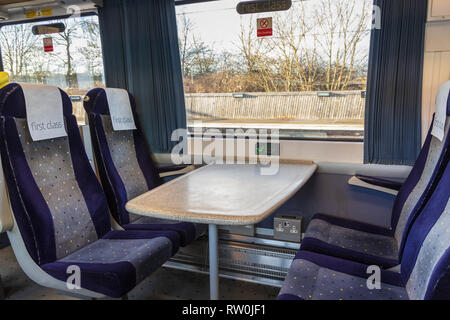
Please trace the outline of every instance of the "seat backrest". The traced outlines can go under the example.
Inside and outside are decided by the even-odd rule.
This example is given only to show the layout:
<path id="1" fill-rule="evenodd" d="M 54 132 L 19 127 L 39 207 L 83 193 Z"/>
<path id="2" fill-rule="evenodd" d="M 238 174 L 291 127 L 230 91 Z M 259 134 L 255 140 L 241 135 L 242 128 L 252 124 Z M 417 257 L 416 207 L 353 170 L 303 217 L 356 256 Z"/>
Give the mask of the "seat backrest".
<path id="1" fill-rule="evenodd" d="M 399 248 L 399 257 L 401 260 L 402 253 L 408 233 L 413 222 L 422 211 L 424 205 L 432 194 L 433 190 L 436 186 L 437 178 L 445 168 L 445 164 L 444 160 L 448 151 L 450 140 L 449 134 L 450 120 L 450 93 L 449 96 L 447 107 L 447 119 L 445 129 L 445 135 L 442 141 L 430 134 L 434 123 L 434 119 L 426 138 L 426 140 L 414 165 L 411 172 L 397 195 L 394 205 L 392 215 L 392 227 L 395 231 L 394 235 L 397 241 Z"/>
<path id="2" fill-rule="evenodd" d="M 84 103 L 84 107 L 88 115 L 92 141 L 98 170 L 108 201 L 113 216 L 120 225 L 128 224 L 138 217 L 127 212 L 125 206 L 128 201 L 162 184 L 157 170 L 141 128 L 136 111 L 134 98 L 129 94 L 130 102 L 137 130 L 113 131 L 107 94 L 104 88 L 97 88 L 88 92 Z"/>
<path id="3" fill-rule="evenodd" d="M 109 214 L 106 198 L 86 155 L 75 116 L 72 115 L 72 104 L 66 93 L 55 87 L 42 86 L 37 90 L 53 90 L 61 95 L 63 112 L 67 136 L 33 142 L 27 123 L 26 100 L 24 94 L 25 86 L 13 83 L 0 90 L 0 149 L 3 168 L 14 218 L 29 254 L 39 266 L 62 258 L 98 239 L 111 230 Z M 39 94 L 34 101 L 41 99 Z M 39 101 L 35 107 L 39 108 Z"/>
<path id="4" fill-rule="evenodd" d="M 448 163 L 448 156 L 446 160 L 447 163 L 446 168 L 442 176 L 438 178 L 439 182 L 432 195 L 426 204 L 422 212 L 413 223 L 406 242 L 401 265 L 401 273 L 410 299 L 450 299 L 450 166 Z"/>

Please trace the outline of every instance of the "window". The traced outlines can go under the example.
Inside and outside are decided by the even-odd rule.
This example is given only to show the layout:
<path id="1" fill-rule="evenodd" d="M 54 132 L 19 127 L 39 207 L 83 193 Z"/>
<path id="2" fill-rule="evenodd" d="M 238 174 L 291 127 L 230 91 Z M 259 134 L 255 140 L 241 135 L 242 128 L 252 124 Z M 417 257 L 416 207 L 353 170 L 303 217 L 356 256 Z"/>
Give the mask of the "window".
<path id="1" fill-rule="evenodd" d="M 75 114 L 79 123 L 83 123 L 85 115 L 83 107 L 83 96 L 88 90 L 100 86 L 104 86 L 103 65 L 98 19 L 97 15 L 87 16 L 41 22 L 10 25 L 3 26 L 0 31 L 0 42 L 4 71 L 8 72 L 13 82 L 39 83 L 57 86 L 66 91 L 71 97 Z M 59 33 L 40 35 L 33 35 L 32 26 L 62 22 L 65 26 L 65 30 Z M 44 38 L 50 38 L 53 45 L 53 51 L 44 52 Z"/>
<path id="2" fill-rule="evenodd" d="M 185 91 L 188 126 L 190 130 L 197 126 L 222 129 L 229 128 L 257 128 L 264 129 L 279 128 L 281 139 L 363 140 L 365 96 L 372 17 L 372 0 L 292 0 L 292 6 L 288 11 L 241 15 L 236 10 L 237 0 L 224 0 L 177 6 L 177 20 Z M 272 18 L 272 35 L 258 37 L 257 23 L 259 18 Z"/>

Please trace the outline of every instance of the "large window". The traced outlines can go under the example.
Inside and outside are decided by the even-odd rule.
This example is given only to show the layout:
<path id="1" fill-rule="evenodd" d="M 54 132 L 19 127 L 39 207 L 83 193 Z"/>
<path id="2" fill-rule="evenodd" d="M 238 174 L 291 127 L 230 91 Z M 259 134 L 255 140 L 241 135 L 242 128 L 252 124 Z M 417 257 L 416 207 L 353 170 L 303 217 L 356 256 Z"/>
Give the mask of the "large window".
<path id="1" fill-rule="evenodd" d="M 197 126 L 217 128 L 223 130 L 227 128 L 279 128 L 281 138 L 330 139 L 361 140 L 363 136 L 365 97 L 373 0 L 293 0 L 291 9 L 287 11 L 244 15 L 239 15 L 236 10 L 237 0 L 223 0 L 177 6 L 177 20 L 186 100 L 188 127 L 192 129 Z M 272 18 L 272 36 L 258 37 L 258 18 Z"/>
<path id="2" fill-rule="evenodd" d="M 33 23 L 27 23 L 3 26 L 0 30 L 0 43 L 4 70 L 10 74 L 11 81 L 16 82 L 38 83 L 58 86 L 69 94 L 73 102 L 74 113 L 80 123 L 84 122 L 83 95 L 89 90 L 95 87 L 104 86 L 102 53 L 101 49 L 98 16 L 87 16 Z M 65 30 L 59 33 L 39 35 L 33 35 L 32 26 L 62 22 L 65 26 Z M 44 46 L 44 38 L 51 38 L 51 42 L 54 48 L 45 53 Z"/>

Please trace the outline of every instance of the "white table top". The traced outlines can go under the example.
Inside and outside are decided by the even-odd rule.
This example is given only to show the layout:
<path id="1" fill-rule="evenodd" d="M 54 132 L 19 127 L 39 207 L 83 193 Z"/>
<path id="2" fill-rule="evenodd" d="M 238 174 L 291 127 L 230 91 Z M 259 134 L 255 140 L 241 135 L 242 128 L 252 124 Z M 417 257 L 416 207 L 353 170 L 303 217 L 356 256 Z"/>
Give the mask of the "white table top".
<path id="1" fill-rule="evenodd" d="M 261 175 L 261 166 L 250 164 L 214 164 L 208 165 L 184 175 L 129 201 L 125 208 L 131 213 L 165 219 L 211 224 L 226 225 L 244 225 L 258 223 L 284 203 L 300 189 L 315 172 L 317 165 L 310 162 L 299 162 L 297 163 L 280 163 L 277 175 Z"/>

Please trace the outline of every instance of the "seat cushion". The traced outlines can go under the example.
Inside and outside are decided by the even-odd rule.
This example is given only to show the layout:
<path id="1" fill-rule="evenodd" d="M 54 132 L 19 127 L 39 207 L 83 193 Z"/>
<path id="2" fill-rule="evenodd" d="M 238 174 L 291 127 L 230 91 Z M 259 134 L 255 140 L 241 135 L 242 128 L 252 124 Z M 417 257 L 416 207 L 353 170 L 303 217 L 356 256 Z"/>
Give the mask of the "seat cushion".
<path id="1" fill-rule="evenodd" d="M 307 250 L 348 259 L 367 264 L 375 264 L 385 268 L 389 268 L 399 264 L 398 259 L 398 249 L 397 242 L 391 234 L 390 230 L 371 225 L 361 223 L 324 215 L 316 215 L 309 225 L 301 245 L 301 250 Z"/>
<path id="2" fill-rule="evenodd" d="M 174 231 L 178 233 L 180 237 L 180 242 L 181 246 L 185 246 L 191 243 L 195 240 L 201 236 L 206 233 L 207 225 L 187 222 L 177 222 L 179 221 L 161 219 L 148 217 L 140 217 L 131 224 L 121 226 L 126 230 L 161 230 Z"/>
<path id="3" fill-rule="evenodd" d="M 366 271 L 368 266 L 359 263 L 306 251 L 300 251 L 292 263 L 289 271 L 278 297 L 279 300 L 291 300 L 295 299 L 310 300 L 404 300 L 409 298 L 402 284 L 400 274 L 384 270 L 381 270 L 381 288 L 369 290 L 366 283 L 369 276 Z"/>
<path id="4" fill-rule="evenodd" d="M 61 281 L 66 281 L 70 275 L 67 271 L 68 267 L 74 265 L 80 267 L 81 288 L 101 293 L 114 298 L 120 298 L 132 289 L 141 281 L 162 265 L 176 253 L 179 247 L 179 237 L 177 233 L 172 231 L 111 231 L 102 238 L 63 258 L 53 263 L 49 263 L 42 266 L 43 270 Z"/>

